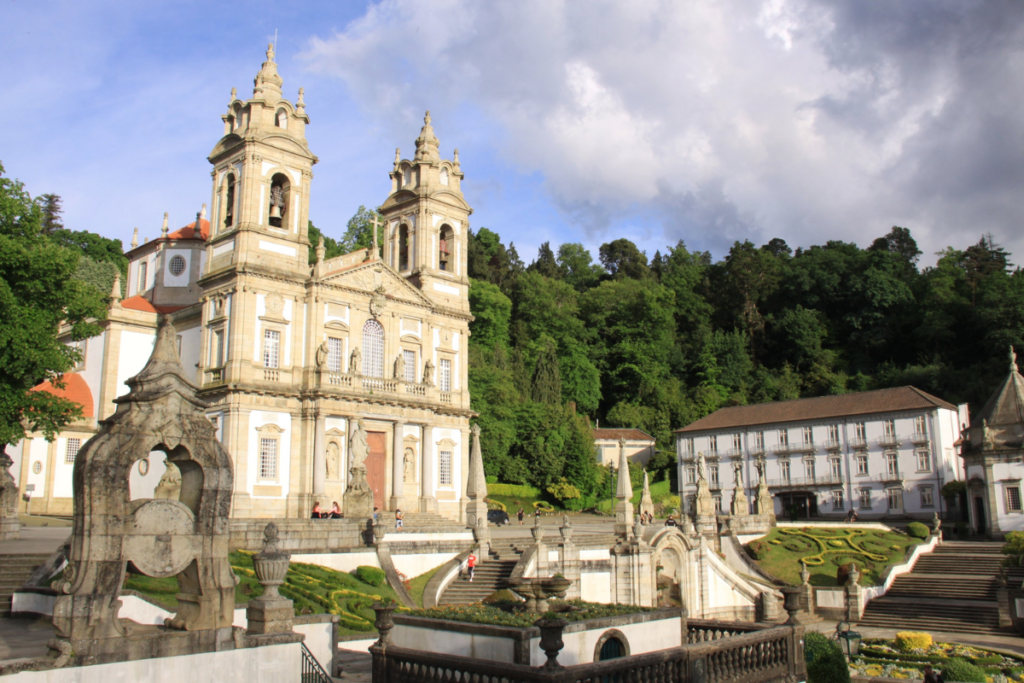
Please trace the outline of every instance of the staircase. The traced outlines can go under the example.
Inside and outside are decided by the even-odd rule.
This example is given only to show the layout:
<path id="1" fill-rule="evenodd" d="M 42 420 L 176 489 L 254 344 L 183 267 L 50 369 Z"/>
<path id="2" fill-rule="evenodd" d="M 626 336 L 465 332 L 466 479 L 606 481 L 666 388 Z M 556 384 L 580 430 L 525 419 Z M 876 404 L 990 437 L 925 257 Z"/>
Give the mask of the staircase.
<path id="1" fill-rule="evenodd" d="M 35 570 L 46 562 L 51 554 L 6 554 L 0 555 L 0 618 L 6 618 L 10 616 L 12 596 L 14 592 L 24 584 Z"/>
<path id="2" fill-rule="evenodd" d="M 478 603 L 496 591 L 505 587 L 505 582 L 510 576 L 522 552 L 513 542 L 501 540 L 492 544 L 490 555 L 486 561 L 478 562 L 473 582 L 468 581 L 468 577 L 458 577 L 452 581 L 442 594 L 439 601 L 439 605 L 464 605 Z"/>
<path id="3" fill-rule="evenodd" d="M 408 532 L 426 532 L 456 529 L 460 531 L 466 530 L 465 525 L 436 513 L 410 512 L 404 512 L 403 531 Z M 383 524 L 391 530 L 395 530 L 395 511 L 380 511 L 378 515 L 378 523 Z"/>
<path id="4" fill-rule="evenodd" d="M 868 603 L 859 625 L 872 627 L 981 634 L 1006 634 L 998 625 L 997 577 L 1003 556 L 999 551 L 1002 543 L 962 542 L 945 542 L 932 552 L 919 558 L 912 572 L 897 577 L 887 594 Z M 1010 581 L 1020 581 L 1019 572 L 1010 573 Z"/>

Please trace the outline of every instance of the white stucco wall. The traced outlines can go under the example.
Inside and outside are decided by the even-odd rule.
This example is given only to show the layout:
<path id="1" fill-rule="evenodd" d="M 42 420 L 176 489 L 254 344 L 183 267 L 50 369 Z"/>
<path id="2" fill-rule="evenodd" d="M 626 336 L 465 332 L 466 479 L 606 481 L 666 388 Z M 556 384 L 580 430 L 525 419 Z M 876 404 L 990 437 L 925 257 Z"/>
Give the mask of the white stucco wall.
<path id="1" fill-rule="evenodd" d="M 612 576 L 611 572 L 583 572 L 581 575 L 581 599 L 586 601 L 607 604 L 611 602 L 611 584 Z"/>
<path id="2" fill-rule="evenodd" d="M 653 621 L 616 627 L 628 642 L 630 654 L 636 655 L 682 646 L 682 627 L 680 617 Z M 568 666 L 593 662 L 595 648 L 600 637 L 611 629 L 600 628 L 577 632 L 563 633 L 564 646 L 558 656 L 559 663 Z M 540 646 L 540 637 L 531 639 L 531 666 L 539 666 L 546 662 L 547 658 Z"/>
<path id="3" fill-rule="evenodd" d="M 392 554 L 392 560 L 397 571 L 403 574 L 410 579 L 436 568 L 457 556 L 456 552 L 448 553 L 433 553 L 402 555 Z"/>
<path id="4" fill-rule="evenodd" d="M 291 430 L 291 414 L 282 412 L 252 411 L 249 415 L 247 486 L 248 492 L 255 498 L 285 498 L 289 490 L 290 483 L 290 450 L 292 437 Z M 277 478 L 272 480 L 259 479 L 259 449 L 261 433 L 258 429 L 266 424 L 274 424 L 283 431 L 272 433 L 278 440 L 278 459 Z M 254 495 L 254 488 L 254 486 L 280 486 L 279 496 Z"/>
<path id="5" fill-rule="evenodd" d="M 145 365 L 151 355 L 155 341 L 155 334 L 129 331 L 122 331 L 120 335 L 119 357 L 117 367 L 117 397 L 123 396 L 130 391 L 125 381 L 139 373 Z"/>

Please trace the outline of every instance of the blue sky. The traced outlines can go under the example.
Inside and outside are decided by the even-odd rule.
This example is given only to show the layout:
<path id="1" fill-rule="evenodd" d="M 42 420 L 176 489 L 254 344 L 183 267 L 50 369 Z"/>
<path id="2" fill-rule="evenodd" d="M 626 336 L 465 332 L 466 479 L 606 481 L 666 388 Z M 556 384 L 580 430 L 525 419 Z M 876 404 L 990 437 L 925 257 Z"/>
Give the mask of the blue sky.
<path id="1" fill-rule="evenodd" d="M 541 242 L 583 242 L 596 257 L 598 244 L 619 237 L 631 238 L 650 254 L 680 240 L 720 258 L 736 238 L 760 243 L 779 235 L 795 247 L 839 239 L 866 245 L 894 225 L 909 226 L 927 256 L 948 245 L 966 247 L 987 231 L 1023 261 L 1024 173 L 1024 6 L 1014 0 L 865 3 L 861 0 L 557 1 L 386 0 L 376 3 L 61 2 L 5 0 L 0 5 L 0 37 L 5 45 L 7 105 L 0 110 L 0 162 L 34 194 L 53 192 L 64 197 L 66 225 L 129 241 L 133 226 L 151 238 L 158 235 L 163 212 L 170 211 L 172 227 L 185 225 L 210 195 L 208 154 L 218 140 L 231 87 L 248 97 L 269 39 L 278 31 L 277 59 L 288 98 L 305 87 L 310 148 L 321 158 L 315 169 L 310 217 L 326 233 L 338 236 L 358 206 L 383 202 L 395 147 L 410 157 L 425 109 L 430 109 L 444 157 L 458 146 L 474 225 L 498 231 L 529 263 Z"/>

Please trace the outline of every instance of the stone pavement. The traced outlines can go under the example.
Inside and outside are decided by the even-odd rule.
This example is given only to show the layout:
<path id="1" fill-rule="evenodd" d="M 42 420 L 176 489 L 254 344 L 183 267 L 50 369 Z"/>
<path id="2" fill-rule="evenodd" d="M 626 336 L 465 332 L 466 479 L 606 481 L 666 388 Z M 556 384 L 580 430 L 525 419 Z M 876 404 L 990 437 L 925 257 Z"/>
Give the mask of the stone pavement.
<path id="1" fill-rule="evenodd" d="M 0 663 L 11 659 L 32 658 L 46 655 L 48 649 L 46 644 L 48 640 L 54 637 L 54 630 L 49 618 L 40 617 L 35 619 L 29 618 L 0 618 Z"/>
<path id="2" fill-rule="evenodd" d="M 55 552 L 70 535 L 72 530 L 68 527 L 22 527 L 20 531 L 20 539 L 0 542 L 0 555 L 7 554 L 49 554 Z"/>

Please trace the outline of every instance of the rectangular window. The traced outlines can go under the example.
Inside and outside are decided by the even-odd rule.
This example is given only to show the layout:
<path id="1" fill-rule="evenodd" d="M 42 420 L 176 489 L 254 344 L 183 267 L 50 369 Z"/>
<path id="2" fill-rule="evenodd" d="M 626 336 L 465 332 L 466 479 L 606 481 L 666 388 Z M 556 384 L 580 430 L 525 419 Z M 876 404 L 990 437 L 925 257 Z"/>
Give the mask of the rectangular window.
<path id="1" fill-rule="evenodd" d="M 788 482 L 791 480 L 790 467 L 790 463 L 787 461 L 779 461 L 780 472 L 780 476 L 783 481 Z"/>
<path id="2" fill-rule="evenodd" d="M 79 359 L 73 369 L 74 372 L 81 372 L 85 370 L 87 344 L 86 340 L 73 341 L 67 345 L 72 349 L 78 352 L 79 356 Z"/>
<path id="3" fill-rule="evenodd" d="M 895 437 L 896 433 L 895 428 L 895 423 L 893 419 L 883 421 L 883 428 L 884 436 L 891 439 Z"/>
<path id="4" fill-rule="evenodd" d="M 74 463 L 81 445 L 81 440 L 78 438 L 70 438 L 66 440 L 65 461 L 66 464 L 72 464 Z"/>
<path id="5" fill-rule="evenodd" d="M 714 496 L 713 499 L 714 503 L 714 507 L 717 514 L 722 514 L 723 510 L 722 509 L 722 500 L 721 496 Z"/>
<path id="6" fill-rule="evenodd" d="M 886 490 L 888 506 L 889 510 L 903 510 L 903 491 L 900 489 L 892 488 Z"/>
<path id="7" fill-rule="evenodd" d="M 926 432 L 926 420 L 925 416 L 917 416 L 915 419 L 915 435 L 924 435 Z"/>
<path id="8" fill-rule="evenodd" d="M 802 431 L 803 441 L 803 445 L 811 445 L 813 442 L 813 427 L 804 427 Z"/>
<path id="9" fill-rule="evenodd" d="M 831 491 L 832 506 L 833 510 L 840 510 L 844 509 L 843 493 L 842 489 L 835 489 Z"/>
<path id="10" fill-rule="evenodd" d="M 742 436 L 739 434 L 733 434 L 733 449 L 738 450 L 742 450 Z"/>
<path id="11" fill-rule="evenodd" d="M 858 442 L 862 443 L 866 441 L 866 427 L 865 423 L 861 422 L 855 424 L 855 438 Z"/>
<path id="12" fill-rule="evenodd" d="M 327 340 L 327 368 L 329 372 L 338 373 L 343 371 L 343 339 L 339 338 L 329 337 Z"/>
<path id="13" fill-rule="evenodd" d="M 452 486 L 452 451 L 440 451 L 439 458 L 439 485 L 444 486 Z"/>
<path id="14" fill-rule="evenodd" d="M 717 440 L 717 435 L 713 435 L 709 437 L 709 453 L 716 454 L 718 449 Z"/>
<path id="15" fill-rule="evenodd" d="M 860 475 L 868 475 L 869 473 L 868 458 L 867 454 L 860 453 L 856 456 L 857 474 Z"/>
<path id="16" fill-rule="evenodd" d="M 696 478 L 695 467 L 691 466 L 685 467 L 686 477 L 686 483 L 691 485 L 696 483 Z"/>
<path id="17" fill-rule="evenodd" d="M 899 475 L 898 462 L 898 455 L 895 453 L 887 453 L 886 456 L 887 470 L 887 474 L 892 477 L 896 477 Z"/>
<path id="18" fill-rule="evenodd" d="M 694 438 L 686 438 L 683 442 L 684 453 L 688 455 L 693 455 L 694 451 Z"/>
<path id="19" fill-rule="evenodd" d="M 209 363 L 211 368 L 219 368 L 224 366 L 224 329 L 212 330 L 211 338 Z"/>
<path id="20" fill-rule="evenodd" d="M 136 290 L 136 294 L 146 291 L 148 279 L 148 263 L 144 261 L 139 263 L 139 277 Z"/>
<path id="21" fill-rule="evenodd" d="M 830 458 L 830 473 L 833 479 L 838 480 L 842 480 L 842 462 L 840 458 Z"/>
<path id="22" fill-rule="evenodd" d="M 839 425 L 829 425 L 828 429 L 829 435 L 829 442 L 833 444 L 839 444 Z"/>
<path id="23" fill-rule="evenodd" d="M 755 446 L 757 451 L 764 451 L 764 431 L 759 431 L 755 433 Z"/>
<path id="24" fill-rule="evenodd" d="M 918 471 L 931 471 L 930 456 L 929 450 L 922 449 L 917 452 L 917 467 Z"/>
<path id="25" fill-rule="evenodd" d="M 277 478 L 278 461 L 278 443 L 277 439 L 269 438 L 260 438 L 259 463 L 259 475 L 260 479 L 273 480 Z"/>
<path id="26" fill-rule="evenodd" d="M 687 496 L 687 509 L 689 514 L 695 514 L 695 504 L 696 496 L 692 495 Z"/>
<path id="27" fill-rule="evenodd" d="M 451 372 L 451 359 L 440 359 L 439 384 L 441 391 L 450 392 L 452 383 Z"/>
<path id="28" fill-rule="evenodd" d="M 719 466 L 716 464 L 709 464 L 708 467 L 709 485 L 713 487 L 719 487 Z"/>
<path id="29" fill-rule="evenodd" d="M 404 370 L 404 381 L 408 383 L 416 383 L 416 353 L 412 350 L 403 350 Z"/>
<path id="30" fill-rule="evenodd" d="M 808 479 L 813 481 L 816 475 L 815 472 L 815 461 L 810 458 L 804 460 L 805 470 L 805 475 Z"/>
<path id="31" fill-rule="evenodd" d="M 280 332 L 273 330 L 264 330 L 263 364 L 266 368 L 279 368 L 279 363 L 280 337 Z"/>
<path id="32" fill-rule="evenodd" d="M 1011 485 L 1006 487 L 1006 506 L 1008 512 L 1022 512 L 1022 505 L 1020 489 L 1018 485 Z"/>
<path id="33" fill-rule="evenodd" d="M 934 507 L 933 487 L 929 486 L 920 486 L 921 507 Z"/>
<path id="34" fill-rule="evenodd" d="M 871 493 L 870 489 L 860 489 L 860 496 L 859 507 L 862 509 L 871 509 L 872 504 L 871 499 Z"/>

